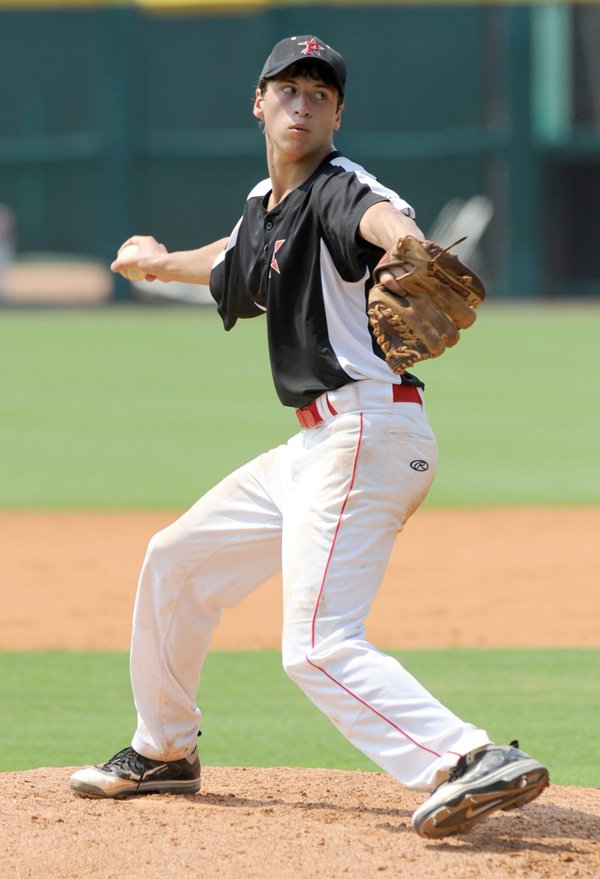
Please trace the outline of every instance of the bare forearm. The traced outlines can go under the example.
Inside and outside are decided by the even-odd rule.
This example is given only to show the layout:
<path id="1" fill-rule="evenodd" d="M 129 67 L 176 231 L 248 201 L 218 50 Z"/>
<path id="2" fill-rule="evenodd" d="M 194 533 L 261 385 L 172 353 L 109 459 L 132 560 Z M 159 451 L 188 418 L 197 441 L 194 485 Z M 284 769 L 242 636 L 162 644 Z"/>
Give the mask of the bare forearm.
<path id="1" fill-rule="evenodd" d="M 409 217 L 395 208 L 388 202 L 380 202 L 367 209 L 359 225 L 359 233 L 364 239 L 386 251 L 396 244 L 398 239 L 406 235 L 411 235 L 421 240 L 424 236 L 414 221 Z"/>
<path id="2" fill-rule="evenodd" d="M 216 258 L 226 245 L 228 238 L 223 238 L 195 250 L 170 252 L 161 244 L 150 236 L 133 236 L 121 245 L 119 255 L 127 245 L 133 244 L 137 246 L 133 262 L 130 256 L 126 262 L 118 255 L 110 267 L 113 271 L 118 272 L 133 266 L 143 271 L 149 280 L 156 279 L 166 282 L 175 281 L 198 284 L 208 284 L 212 266 Z"/>
<path id="3" fill-rule="evenodd" d="M 212 266 L 216 257 L 223 249 L 227 242 L 226 238 L 194 250 L 173 252 L 140 260 L 140 268 L 160 280 L 200 284 L 208 284 Z"/>

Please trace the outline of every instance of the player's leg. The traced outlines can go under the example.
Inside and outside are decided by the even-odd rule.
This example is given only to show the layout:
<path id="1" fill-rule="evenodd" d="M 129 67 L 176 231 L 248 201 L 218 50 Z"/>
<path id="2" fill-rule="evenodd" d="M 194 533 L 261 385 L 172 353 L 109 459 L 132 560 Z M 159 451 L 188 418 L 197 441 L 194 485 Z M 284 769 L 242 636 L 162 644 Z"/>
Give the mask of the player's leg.
<path id="1" fill-rule="evenodd" d="M 232 606 L 281 569 L 281 496 L 287 477 L 287 448 L 283 445 L 240 468 L 203 496 L 186 514 L 151 539 L 141 571 L 135 605 L 131 649 L 131 680 L 139 722 L 130 749 L 126 749 L 99 769 L 81 770 L 70 780 L 74 791 L 89 795 L 118 797 L 146 791 L 191 791 L 200 785 L 196 740 L 201 713 L 195 702 L 202 668 L 211 637 L 223 609 Z"/>
<path id="2" fill-rule="evenodd" d="M 298 456 L 297 470 L 301 474 L 285 509 L 283 540 L 284 608 L 284 665 L 288 673 L 355 746 L 407 786 L 430 788 L 463 753 L 490 741 L 486 733 L 463 721 L 430 695 L 396 660 L 377 651 L 365 638 L 365 621 L 380 584 L 397 533 L 428 492 L 436 465 L 436 445 L 420 406 L 406 404 L 388 412 L 354 413 L 339 416 L 322 427 L 303 433 L 304 447 Z M 421 584 L 399 583 L 401 589 L 422 588 Z"/>
<path id="3" fill-rule="evenodd" d="M 212 633 L 220 618 L 222 610 L 236 604 L 281 568 L 281 515 L 275 498 L 279 489 L 283 448 L 264 455 L 236 471 L 204 496 L 176 522 L 152 538 L 142 568 L 134 610 L 131 653 L 131 677 L 139 721 L 132 747 L 148 756 L 178 759 L 193 746 L 200 717 L 195 701 L 202 666 L 208 650 Z"/>
<path id="4" fill-rule="evenodd" d="M 495 810 L 518 807 L 537 797 L 548 784 L 548 771 L 543 765 L 518 749 L 516 742 L 509 746 L 492 745 L 485 731 L 461 720 L 433 697 L 395 660 L 376 651 L 365 639 L 365 621 L 391 551 L 396 532 L 424 496 L 428 485 L 408 472 L 430 474 L 435 453 L 420 411 L 414 410 L 404 427 L 377 414 L 344 416 L 305 437 L 305 449 L 296 470 L 304 476 L 298 480 L 294 505 L 284 515 L 284 666 L 294 680 L 357 748 L 406 785 L 435 791 L 412 816 L 415 829 L 423 836 L 438 837 L 465 831 Z M 422 588 L 422 584 L 406 583 L 400 588 Z"/>

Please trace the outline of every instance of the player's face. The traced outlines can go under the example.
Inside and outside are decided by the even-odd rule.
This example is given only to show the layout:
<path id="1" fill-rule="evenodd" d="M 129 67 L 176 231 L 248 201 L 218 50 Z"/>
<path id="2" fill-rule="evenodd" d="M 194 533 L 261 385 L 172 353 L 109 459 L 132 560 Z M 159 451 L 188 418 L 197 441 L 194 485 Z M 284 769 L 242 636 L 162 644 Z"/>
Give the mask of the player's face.
<path id="1" fill-rule="evenodd" d="M 271 145 L 291 157 L 301 157 L 330 148 L 333 134 L 340 127 L 342 107 L 338 105 L 339 98 L 336 88 L 306 76 L 299 76 L 286 79 L 270 81 L 263 96 L 257 88 L 253 114 L 264 121 L 266 139 Z"/>

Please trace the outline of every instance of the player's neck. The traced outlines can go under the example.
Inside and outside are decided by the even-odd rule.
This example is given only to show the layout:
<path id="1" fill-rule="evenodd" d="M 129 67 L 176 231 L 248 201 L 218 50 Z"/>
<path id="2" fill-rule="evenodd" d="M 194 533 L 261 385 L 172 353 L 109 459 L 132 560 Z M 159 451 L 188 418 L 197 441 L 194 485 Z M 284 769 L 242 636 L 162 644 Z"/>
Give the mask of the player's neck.
<path id="1" fill-rule="evenodd" d="M 299 159 L 285 156 L 273 150 L 267 149 L 267 160 L 272 188 L 268 208 L 272 209 L 283 200 L 286 196 L 309 178 L 333 149 L 330 144 L 309 155 L 303 156 Z"/>

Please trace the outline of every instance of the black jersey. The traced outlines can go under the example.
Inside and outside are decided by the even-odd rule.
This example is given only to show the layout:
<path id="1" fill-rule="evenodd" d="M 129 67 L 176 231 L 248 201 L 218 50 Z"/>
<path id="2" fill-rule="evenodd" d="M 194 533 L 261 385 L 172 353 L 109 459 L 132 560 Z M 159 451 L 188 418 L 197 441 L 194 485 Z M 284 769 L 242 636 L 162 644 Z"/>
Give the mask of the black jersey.
<path id="1" fill-rule="evenodd" d="M 226 330 L 232 329 L 238 318 L 253 317 L 266 312 L 270 361 L 276 391 L 284 406 L 303 407 L 327 390 L 333 390 L 357 379 L 396 380 L 372 334 L 367 315 L 367 294 L 372 282 L 372 271 L 383 252 L 361 238 L 357 231 L 365 210 L 384 199 L 413 218 L 413 209 L 394 192 L 382 186 L 370 173 L 333 151 L 310 177 L 269 212 L 266 207 L 271 191 L 270 179 L 262 181 L 249 194 L 243 214 L 211 271 L 210 288 Z M 410 384 L 422 384 L 407 373 L 402 380 Z"/>

